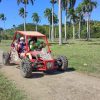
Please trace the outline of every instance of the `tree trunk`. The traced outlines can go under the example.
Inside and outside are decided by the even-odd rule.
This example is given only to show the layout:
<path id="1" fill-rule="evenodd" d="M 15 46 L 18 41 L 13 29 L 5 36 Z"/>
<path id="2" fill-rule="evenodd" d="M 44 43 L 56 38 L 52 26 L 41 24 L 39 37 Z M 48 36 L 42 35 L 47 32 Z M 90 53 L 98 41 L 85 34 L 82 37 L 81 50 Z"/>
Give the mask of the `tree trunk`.
<path id="1" fill-rule="evenodd" d="M 79 30 L 78 37 L 80 40 L 81 28 L 81 21 L 79 19 Z"/>
<path id="2" fill-rule="evenodd" d="M 5 19 L 4 22 L 4 30 L 3 31 L 5 35 L 6 32 L 5 23 Z"/>
<path id="3" fill-rule="evenodd" d="M 57 38 L 56 30 L 56 26 L 55 29 L 55 38 Z"/>
<path id="4" fill-rule="evenodd" d="M 91 38 L 91 34 L 90 25 L 90 13 L 89 15 L 89 40 Z"/>
<path id="5" fill-rule="evenodd" d="M 4 22 L 4 31 L 6 29 L 5 26 L 5 19 Z"/>
<path id="6" fill-rule="evenodd" d="M 54 4 L 52 2 L 52 28 L 51 37 L 51 41 L 54 42 Z"/>
<path id="7" fill-rule="evenodd" d="M 73 41 L 75 38 L 75 23 L 73 21 Z"/>
<path id="8" fill-rule="evenodd" d="M 38 26 L 36 22 L 36 32 L 37 30 L 37 26 Z"/>
<path id="9" fill-rule="evenodd" d="M 87 16 L 87 40 L 89 40 L 89 16 Z"/>
<path id="10" fill-rule="evenodd" d="M 65 12 L 65 41 L 67 41 L 67 32 L 66 34 L 67 30 L 67 28 L 66 30 L 67 26 L 66 24 L 67 20 L 67 12 Z"/>
<path id="11" fill-rule="evenodd" d="M 51 26 L 49 24 L 49 40 L 51 40 Z"/>
<path id="12" fill-rule="evenodd" d="M 26 31 L 26 5 L 25 3 L 24 12 L 24 31 Z"/>
<path id="13" fill-rule="evenodd" d="M 62 13 L 61 4 L 61 0 L 59 0 L 59 45 L 62 45 Z"/>
<path id="14" fill-rule="evenodd" d="M 1 31 L 0 33 L 0 44 L 1 42 Z"/>

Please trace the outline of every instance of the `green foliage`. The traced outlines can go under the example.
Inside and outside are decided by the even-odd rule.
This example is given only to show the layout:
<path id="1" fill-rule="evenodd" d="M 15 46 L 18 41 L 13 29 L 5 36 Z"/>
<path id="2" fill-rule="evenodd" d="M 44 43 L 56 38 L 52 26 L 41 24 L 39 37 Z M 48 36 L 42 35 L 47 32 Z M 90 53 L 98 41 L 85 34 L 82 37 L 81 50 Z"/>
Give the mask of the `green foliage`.
<path id="1" fill-rule="evenodd" d="M 82 2 L 83 7 L 83 11 L 84 13 L 88 12 L 89 13 L 93 11 L 93 9 L 97 7 L 97 2 L 92 0 L 83 0 L 83 4 Z"/>
<path id="2" fill-rule="evenodd" d="M 6 18 L 4 14 L 2 14 L 4 13 L 0 14 L 0 20 L 5 21 L 6 21 Z"/>
<path id="3" fill-rule="evenodd" d="M 76 1 L 77 0 L 62 0 L 62 9 L 66 11 L 69 9 L 74 8 Z"/>
<path id="4" fill-rule="evenodd" d="M 27 23 L 26 26 L 26 30 L 29 31 L 34 31 L 35 29 L 35 25 L 31 23 Z M 25 25 L 21 24 L 20 25 L 19 24 L 17 28 L 16 26 L 16 30 L 18 30 L 23 31 L 24 29 L 23 25 L 24 26 Z"/>
<path id="5" fill-rule="evenodd" d="M 18 5 L 21 3 L 25 4 L 29 4 L 29 1 L 33 6 L 33 4 L 35 0 L 17 0 Z"/>
<path id="6" fill-rule="evenodd" d="M 19 14 L 23 19 L 24 17 L 24 8 L 23 7 L 19 9 Z M 25 19 L 27 16 L 27 11 L 25 14 Z"/>
<path id="7" fill-rule="evenodd" d="M 50 3 L 54 4 L 57 3 L 57 0 L 50 0 Z"/>
<path id="8" fill-rule="evenodd" d="M 78 16 L 77 16 L 75 11 L 74 8 L 70 8 L 68 11 L 68 18 L 70 18 L 70 20 L 74 21 L 72 22 L 77 22 L 78 18 Z"/>
<path id="9" fill-rule="evenodd" d="M 48 8 L 46 8 L 46 10 L 44 12 L 44 16 L 47 18 L 50 25 L 52 24 L 52 10 Z"/>
<path id="10" fill-rule="evenodd" d="M 33 13 L 32 15 L 32 19 L 34 23 L 38 24 L 40 22 L 40 18 L 38 14 L 39 13 Z"/>
<path id="11" fill-rule="evenodd" d="M 54 12 L 54 17 L 53 18 L 54 24 L 57 24 L 58 22 L 58 18 L 56 14 Z"/>
<path id="12" fill-rule="evenodd" d="M 23 31 L 24 29 L 23 28 L 23 24 L 21 24 L 17 26 L 16 29 L 12 28 L 13 29 L 4 30 L 3 31 L 1 27 L 0 35 L 1 39 L 12 39 L 14 34 L 14 31 L 17 30 Z M 91 21 L 90 25 L 91 27 L 91 37 L 94 38 L 100 38 L 100 22 L 98 21 Z M 38 31 L 42 33 L 47 35 L 48 38 L 49 34 L 49 25 L 39 25 L 38 27 Z M 66 25 L 67 31 L 67 37 L 68 39 L 72 38 L 72 24 L 69 22 L 67 22 L 67 27 Z M 81 31 L 81 38 L 86 38 L 86 31 L 87 33 L 86 29 L 87 30 L 86 26 L 86 22 L 82 22 Z M 35 25 L 31 23 L 27 23 L 26 26 L 26 30 L 29 31 L 35 31 Z M 78 30 L 79 26 L 77 22 L 75 25 L 76 30 L 75 33 L 76 39 L 78 37 L 77 34 L 78 34 Z M 59 35 L 58 33 L 59 33 L 58 25 L 55 25 L 56 30 L 56 34 L 57 38 L 56 36 L 57 39 Z M 64 38 L 64 32 L 65 28 L 64 30 L 64 25 L 62 25 L 62 35 Z M 55 35 L 55 30 L 54 33 Z"/>
<path id="13" fill-rule="evenodd" d="M 100 22 L 94 21 L 95 22 L 91 22 L 91 37 L 94 38 L 92 37 L 96 38 L 100 38 Z"/>

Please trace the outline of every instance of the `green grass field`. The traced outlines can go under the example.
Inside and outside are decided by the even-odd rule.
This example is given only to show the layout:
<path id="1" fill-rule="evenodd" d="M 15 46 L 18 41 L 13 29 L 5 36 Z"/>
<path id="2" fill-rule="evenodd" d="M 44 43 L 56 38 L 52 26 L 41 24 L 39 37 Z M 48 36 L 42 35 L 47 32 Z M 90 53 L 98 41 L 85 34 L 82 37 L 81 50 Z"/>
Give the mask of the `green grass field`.
<path id="1" fill-rule="evenodd" d="M 0 100 L 27 100 L 25 94 L 24 96 L 23 92 L 16 88 L 17 87 L 2 74 L 4 73 L 0 73 Z M 3 40 L 1 44 L 0 42 L 0 49 L 3 49 L 1 50 L 6 51 L 7 50 L 8 51 L 10 46 L 9 46 L 11 42 L 12 41 L 7 41 L 9 40 L 5 41 L 7 40 L 4 41 Z"/>
<path id="2" fill-rule="evenodd" d="M 60 46 L 59 45 L 55 43 L 56 44 L 51 44 L 51 49 L 54 56 L 63 55 L 67 56 L 67 57 L 69 61 L 69 67 L 73 67 L 76 71 L 82 72 L 96 76 L 100 77 L 100 56 L 99 58 L 100 54 L 100 39 L 92 39 L 91 41 L 79 40 L 74 40 L 76 41 L 70 40 L 68 40 L 67 44 L 62 44 L 64 45 Z M 3 41 L 2 42 L 0 45 L 0 49 L 5 50 L 9 50 L 9 48 L 11 43 L 10 39 L 9 41 L 7 40 Z"/>
<path id="3" fill-rule="evenodd" d="M 69 40 L 68 42 L 69 43 L 61 46 L 57 45 L 52 45 L 51 47 L 52 51 L 55 56 L 59 55 L 63 55 L 67 56 L 67 57 L 69 61 L 69 67 L 72 67 L 76 69 L 76 71 L 78 71 L 82 72 L 96 76 L 99 76 L 100 78 L 100 39 L 94 39 L 88 42 L 83 40 L 79 41 L 80 40 L 73 41 Z"/>
<path id="4" fill-rule="evenodd" d="M 25 99 L 26 95 L 25 97 L 22 93 L 23 92 L 17 89 L 16 88 L 14 84 L 11 83 L 13 82 L 11 82 L 5 77 L 0 73 L 0 100 L 27 100 Z"/>
<path id="5" fill-rule="evenodd" d="M 51 44 L 52 55 L 53 54 L 55 56 L 62 55 L 67 56 L 67 57 L 69 61 L 69 67 L 74 68 L 76 71 L 84 73 L 98 77 L 100 77 L 100 56 L 99 58 L 100 54 L 100 39 L 92 39 L 91 41 L 79 40 L 74 40 L 76 41 L 70 40 L 68 40 L 67 44 L 62 44 L 64 45 L 60 46 L 59 45 L 55 43 Z M 0 73 L 0 100 L 23 100 L 24 98 L 24 96 L 19 92 L 21 91 L 17 90 L 15 86 L 10 82 L 2 75 Z M 11 40 L 3 40 L 1 44 L 0 42 L 0 49 L 4 51 L 8 51 L 10 48 Z"/>

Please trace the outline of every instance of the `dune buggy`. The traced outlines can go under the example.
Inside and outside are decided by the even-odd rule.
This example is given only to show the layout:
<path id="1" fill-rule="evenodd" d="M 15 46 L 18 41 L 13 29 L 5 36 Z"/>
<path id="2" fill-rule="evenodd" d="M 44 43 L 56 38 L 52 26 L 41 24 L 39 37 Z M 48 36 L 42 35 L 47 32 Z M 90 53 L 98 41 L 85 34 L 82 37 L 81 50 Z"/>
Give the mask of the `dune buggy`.
<path id="1" fill-rule="evenodd" d="M 53 58 L 52 54 L 51 53 L 50 46 L 48 42 L 47 37 L 45 35 L 38 32 L 30 31 L 16 31 L 14 35 L 14 36 L 13 40 L 11 44 L 10 52 L 6 53 L 4 52 L 2 56 L 3 60 L 3 64 L 6 65 L 10 64 L 11 63 L 20 64 L 20 70 L 23 77 L 28 78 L 32 76 L 32 72 L 35 71 L 41 71 L 45 72 L 43 71 L 54 70 L 59 70 L 63 71 L 67 70 L 68 65 L 68 61 L 66 57 L 64 56 L 60 56 L 57 58 Z M 42 44 L 44 41 L 45 46 L 43 46 L 40 48 L 38 48 L 32 51 L 31 49 L 30 51 L 29 42 L 30 38 L 33 38 L 31 37 L 36 37 L 38 40 L 43 41 Z M 18 45 L 20 41 L 19 39 L 22 35 L 25 39 L 25 51 L 23 56 L 21 56 L 21 53 L 19 51 Z"/>

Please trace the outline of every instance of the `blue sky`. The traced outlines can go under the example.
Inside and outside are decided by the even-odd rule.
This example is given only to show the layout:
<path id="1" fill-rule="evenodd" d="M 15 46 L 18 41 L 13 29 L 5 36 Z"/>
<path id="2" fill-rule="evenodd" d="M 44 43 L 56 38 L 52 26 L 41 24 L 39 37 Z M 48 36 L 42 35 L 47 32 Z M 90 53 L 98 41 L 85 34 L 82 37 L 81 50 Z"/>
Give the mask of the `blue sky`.
<path id="1" fill-rule="evenodd" d="M 23 23 L 23 19 L 18 15 L 18 12 L 21 6 L 22 7 L 25 5 L 21 4 L 18 6 L 17 4 L 17 0 L 2 0 L 2 2 L 0 4 L 0 13 L 4 13 L 7 18 L 5 26 L 6 29 L 10 28 L 15 24 L 16 26 L 22 23 Z M 32 18 L 31 20 L 32 13 L 37 12 L 38 12 L 39 16 L 40 16 L 41 20 L 40 24 L 48 24 L 48 22 L 46 18 L 44 16 L 44 11 L 46 8 L 50 8 L 51 6 L 50 2 L 49 1 L 51 0 L 36 0 L 33 6 L 31 4 L 27 6 L 28 15 L 27 18 L 27 23 L 32 23 Z M 95 20 L 99 20 L 100 22 L 100 0 L 97 0 L 98 4 L 98 6 L 92 13 L 91 19 Z M 55 13 L 58 14 L 58 6 L 56 3 L 55 8 Z M 0 27 L 3 27 L 4 29 L 4 24 L 1 20 L 0 22 Z M 74 6 L 78 7 L 76 6 L 83 0 L 77 0 L 76 5 Z M 63 23 L 64 21 L 64 16 L 63 17 Z M 64 15 L 64 13 L 62 14 Z"/>

